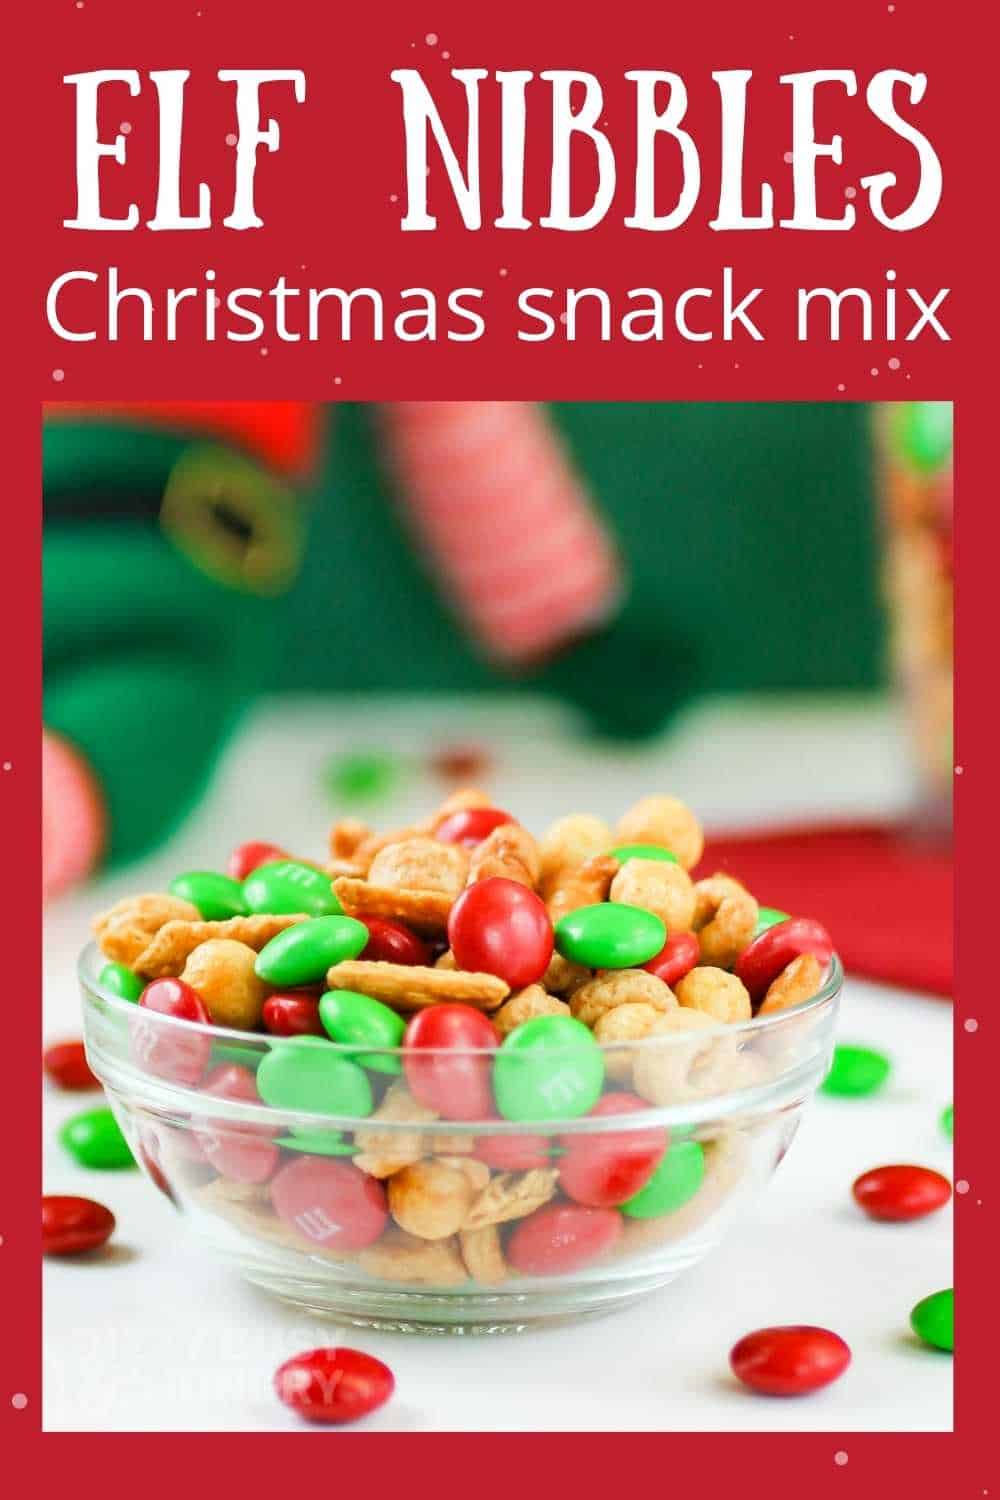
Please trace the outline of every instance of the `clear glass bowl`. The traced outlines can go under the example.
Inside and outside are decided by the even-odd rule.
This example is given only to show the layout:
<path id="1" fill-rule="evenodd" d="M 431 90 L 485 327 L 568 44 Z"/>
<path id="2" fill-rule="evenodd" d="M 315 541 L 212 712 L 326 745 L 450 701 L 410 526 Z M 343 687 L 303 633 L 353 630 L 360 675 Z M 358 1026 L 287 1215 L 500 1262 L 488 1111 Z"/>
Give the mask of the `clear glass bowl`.
<path id="1" fill-rule="evenodd" d="M 252 1282 L 306 1309 L 355 1323 L 402 1331 L 499 1333 L 604 1312 L 665 1285 L 712 1250 L 780 1162 L 796 1131 L 801 1110 L 827 1072 L 843 975 L 835 956 L 819 995 L 797 1007 L 752 1021 L 603 1047 L 604 1096 L 636 1091 L 643 1103 L 632 1112 L 528 1122 L 431 1118 L 406 1091 L 402 1052 L 323 1044 L 365 1065 L 376 1109 L 365 1118 L 283 1110 L 254 1099 L 245 1074 L 229 1073 L 250 1097 L 215 1096 L 203 1087 L 217 1069 L 234 1065 L 254 1072 L 266 1053 L 298 1045 L 296 1040 L 197 1025 L 146 1011 L 100 988 L 102 958 L 91 944 L 80 962 L 88 1059 L 143 1171 L 209 1244 Z M 580 1207 L 561 1189 L 560 1174 L 585 1164 L 635 1163 L 651 1145 L 661 1150 L 669 1141 L 656 1195 L 626 1208 Z M 441 1068 L 492 1068 L 490 1052 L 436 1053 Z M 403 1222 L 422 1232 L 402 1231 L 388 1211 L 387 1197 Z M 409 1166 L 404 1178 L 383 1175 L 402 1162 Z"/>

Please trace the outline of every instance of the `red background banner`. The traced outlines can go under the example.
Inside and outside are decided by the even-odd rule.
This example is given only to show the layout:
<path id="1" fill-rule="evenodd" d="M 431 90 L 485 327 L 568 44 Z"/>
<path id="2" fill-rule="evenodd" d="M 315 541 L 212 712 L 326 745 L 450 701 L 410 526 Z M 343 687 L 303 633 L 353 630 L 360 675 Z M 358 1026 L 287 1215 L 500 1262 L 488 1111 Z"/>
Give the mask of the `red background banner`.
<path id="1" fill-rule="evenodd" d="M 448 1 L 354 11 L 297 0 L 192 0 L 149 7 L 112 0 L 49 0 L 18 16 L 25 53 L 13 63 L 8 121 L 7 308 L 9 475 L 4 509 L 7 576 L 0 597 L 5 689 L 0 725 L 0 789 L 8 933 L 8 1139 L 2 1192 L 0 1414 L 8 1473 L 21 1452 L 36 1483 L 46 1468 L 82 1493 L 172 1489 L 189 1472 L 200 1487 L 246 1480 L 279 1492 L 292 1484 L 286 1448 L 221 1439 L 118 1438 L 109 1464 L 93 1438 L 40 1438 L 38 1185 L 40 404 L 44 399 L 308 399 L 435 397 L 750 399 L 952 398 L 957 402 L 958 750 L 958 1085 L 960 1121 L 955 1172 L 973 1187 L 956 1202 L 961 1298 L 957 1435 L 724 1436 L 368 1438 L 413 1467 L 386 1481 L 406 1490 L 492 1494 L 531 1480 L 592 1494 L 620 1481 L 696 1485 L 700 1494 L 880 1494 L 886 1490 L 988 1494 L 987 1413 L 992 1380 L 987 1316 L 996 1230 L 989 1165 L 992 1029 L 977 987 L 992 980 L 991 876 L 980 834 L 993 812 L 985 760 L 991 716 L 992 573 L 991 448 L 993 253 L 984 144 L 996 86 L 980 5 L 772 3 L 671 8 L 626 4 L 601 11 L 559 3 L 477 8 Z M 418 65 L 434 86 L 454 67 L 587 69 L 600 77 L 621 186 L 605 223 L 587 234 L 462 228 L 432 152 L 431 202 L 441 219 L 436 233 L 401 233 L 405 188 L 400 97 L 389 70 Z M 390 315 L 401 287 L 482 286 L 489 329 L 477 343 L 260 339 L 259 343 L 140 342 L 134 315 L 121 342 L 63 343 L 45 326 L 45 290 L 64 270 L 110 266 L 159 298 L 166 286 L 203 285 L 206 267 L 226 286 L 270 286 L 281 273 L 297 285 L 381 288 Z M 821 68 L 854 68 L 862 97 L 821 92 L 818 135 L 844 135 L 845 164 L 819 163 L 820 211 L 835 215 L 852 200 L 860 221 L 850 233 L 712 232 L 719 152 L 718 97 L 710 73 L 721 68 L 752 68 L 746 182 L 771 181 L 778 216 L 790 207 L 791 112 L 781 73 Z M 73 96 L 62 75 L 105 67 L 140 69 L 145 83 L 138 98 L 113 84 L 101 105 L 102 139 L 128 122 L 126 166 L 104 165 L 108 214 L 135 200 L 145 221 L 153 213 L 156 118 L 148 69 L 189 68 L 183 152 L 183 209 L 194 211 L 196 181 L 211 186 L 216 227 L 204 232 L 91 233 L 62 227 L 75 212 Z M 604 286 L 617 306 L 627 287 L 716 287 L 727 264 L 743 291 L 759 284 L 763 341 L 628 344 L 621 339 L 517 343 L 512 309 L 521 286 Z M 702 195 L 687 226 L 663 235 L 624 228 L 634 164 L 628 68 L 665 68 L 684 74 L 703 171 Z M 859 178 L 895 166 L 904 189 L 914 156 L 867 113 L 862 89 L 873 72 L 890 66 L 929 74 L 925 101 L 904 111 L 933 140 L 944 170 L 944 197 L 931 223 L 911 234 L 892 233 L 870 220 Z M 952 340 L 795 342 L 793 287 L 815 285 L 885 287 L 886 269 L 927 296 L 952 287 L 940 311 Z M 265 228 L 240 234 L 220 226 L 232 200 L 233 87 L 216 81 L 218 68 L 303 67 L 308 96 L 297 106 L 289 84 L 263 90 L 263 113 L 280 121 L 281 149 L 258 156 L 257 203 Z M 543 213 L 549 162 L 545 89 L 529 90 L 528 215 Z M 496 89 L 483 84 L 484 207 L 489 223 L 498 201 Z M 340 1448 L 331 1482 L 370 1486 L 377 1471 L 368 1447 Z M 960 1027 L 965 1013 L 982 1017 L 975 1035 Z"/>

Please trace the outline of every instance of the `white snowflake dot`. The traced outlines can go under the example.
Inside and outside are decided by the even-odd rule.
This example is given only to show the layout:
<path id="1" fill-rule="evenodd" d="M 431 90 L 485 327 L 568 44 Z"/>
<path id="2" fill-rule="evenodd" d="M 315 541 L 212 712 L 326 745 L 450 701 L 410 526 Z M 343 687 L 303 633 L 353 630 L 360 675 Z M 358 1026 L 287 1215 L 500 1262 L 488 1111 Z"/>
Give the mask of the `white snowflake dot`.
<path id="1" fill-rule="evenodd" d="M 849 1458 L 848 1453 L 844 1450 L 839 1450 L 834 1453 L 834 1463 L 840 1467 L 847 1465 Z"/>
<path id="2" fill-rule="evenodd" d="M 961 776 L 964 771 L 964 767 L 961 765 L 956 765 L 954 769 L 955 769 L 955 774 Z"/>
<path id="3" fill-rule="evenodd" d="M 235 132 L 228 132 L 225 137 L 225 141 L 226 145 L 231 147 L 237 145 L 238 137 Z"/>
<path id="4" fill-rule="evenodd" d="M 52 370 L 52 379 L 58 383 L 63 381 L 65 372 L 60 368 Z"/>
<path id="5" fill-rule="evenodd" d="M 449 50 L 444 50 L 441 55 L 444 60 L 450 60 L 451 55 Z"/>
<path id="6" fill-rule="evenodd" d="M 783 159 L 786 164 L 791 164 L 793 161 L 793 152 L 790 150 L 786 150 L 783 155 Z"/>
<path id="7" fill-rule="evenodd" d="M 2 768 L 4 772 L 8 772 L 12 770 L 12 762 L 8 761 L 5 761 Z"/>
<path id="8" fill-rule="evenodd" d="M 126 135 L 130 134 L 132 128 L 131 123 L 127 121 L 120 122 L 119 129 L 120 133 Z"/>
<path id="9" fill-rule="evenodd" d="M 500 277 L 506 277 L 508 274 L 508 268 L 504 267 L 499 268 L 499 273 Z"/>
<path id="10" fill-rule="evenodd" d="M 438 41 L 438 34 L 431 32 L 425 36 L 425 41 L 428 46 L 435 46 Z"/>
<path id="11" fill-rule="evenodd" d="M 955 1184 L 955 1190 L 957 1194 L 964 1195 L 970 1191 L 970 1185 L 968 1181 L 964 1179 L 959 1179 Z"/>
<path id="12" fill-rule="evenodd" d="M 852 201 L 856 196 L 856 188 L 853 186 L 847 186 L 844 191 L 845 198 Z"/>
<path id="13" fill-rule="evenodd" d="M 844 383 L 838 383 L 837 388 L 838 392 L 844 392 L 846 388 Z"/>
<path id="14" fill-rule="evenodd" d="M 22 1410 L 28 1406 L 28 1397 L 23 1393 L 18 1392 L 11 1397 L 11 1406 L 17 1410 Z"/>
<path id="15" fill-rule="evenodd" d="M 888 360 L 888 369 L 895 371 L 900 368 L 901 362 L 898 357 L 893 357 Z"/>
<path id="16" fill-rule="evenodd" d="M 874 377 L 878 376 L 879 372 L 878 367 L 871 367 L 870 374 Z"/>
<path id="17" fill-rule="evenodd" d="M 334 379 L 334 384 L 338 386 L 342 384 L 342 377 L 336 376 Z"/>
<path id="18" fill-rule="evenodd" d="M 259 350 L 262 357 L 266 357 L 269 351 L 267 347 L 263 347 Z"/>
<path id="19" fill-rule="evenodd" d="M 975 1033 L 978 1029 L 978 1021 L 974 1018 L 969 1018 L 964 1023 L 964 1028 L 967 1033 Z"/>

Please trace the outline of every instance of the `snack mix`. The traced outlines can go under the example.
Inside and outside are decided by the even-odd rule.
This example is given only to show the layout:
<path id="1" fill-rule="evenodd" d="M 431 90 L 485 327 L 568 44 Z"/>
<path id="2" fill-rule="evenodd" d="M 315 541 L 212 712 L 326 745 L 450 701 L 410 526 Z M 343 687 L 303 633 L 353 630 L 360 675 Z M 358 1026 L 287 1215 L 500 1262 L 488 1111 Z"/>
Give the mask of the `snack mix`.
<path id="1" fill-rule="evenodd" d="M 102 996 L 111 995 L 132 1068 L 153 1079 L 181 1109 L 130 1142 L 150 1176 L 173 1197 L 175 1180 L 208 1212 L 259 1243 L 309 1255 L 400 1286 L 494 1288 L 510 1279 L 569 1273 L 691 1233 L 728 1197 L 743 1173 L 754 1118 L 735 1109 L 707 1128 L 664 1123 L 656 1112 L 753 1090 L 786 1066 L 790 1041 L 780 1029 L 745 1024 L 803 1006 L 824 988 L 832 957 L 832 941 L 818 922 L 766 908 L 730 873 L 691 874 L 703 857 L 703 833 L 693 813 L 673 796 L 644 796 L 612 827 L 588 813 L 559 818 L 539 840 L 476 789 L 457 791 L 423 823 L 382 834 L 353 819 L 335 823 L 324 863 L 294 857 L 273 844 L 244 844 L 232 854 L 227 872 L 195 871 L 178 876 L 167 891 L 127 897 L 95 920 Z M 275 1110 L 292 1117 L 277 1135 L 267 1116 Z"/>

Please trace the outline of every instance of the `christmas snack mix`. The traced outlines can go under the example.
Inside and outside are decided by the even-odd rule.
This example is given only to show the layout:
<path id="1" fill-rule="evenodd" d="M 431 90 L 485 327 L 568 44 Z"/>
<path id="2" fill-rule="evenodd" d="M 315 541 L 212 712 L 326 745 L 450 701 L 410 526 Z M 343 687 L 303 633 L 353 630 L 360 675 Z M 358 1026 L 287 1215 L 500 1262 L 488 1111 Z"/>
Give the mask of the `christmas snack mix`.
<path id="1" fill-rule="evenodd" d="M 730 873 L 692 874 L 703 855 L 703 835 L 695 815 L 674 796 L 644 796 L 612 827 L 589 813 L 560 818 L 538 839 L 482 792 L 458 791 L 421 824 L 379 834 L 354 819 L 335 824 L 324 862 L 295 858 L 273 844 L 243 844 L 222 871 L 187 871 L 163 891 L 127 898 L 96 919 L 100 989 L 125 1017 L 131 1066 L 168 1088 L 197 1094 L 198 1110 L 133 1142 L 138 1160 L 171 1197 L 178 1178 L 203 1208 L 258 1242 L 328 1260 L 383 1283 L 442 1288 L 568 1275 L 695 1231 L 736 1188 L 753 1142 L 752 1112 L 731 1112 L 708 1128 L 662 1120 L 662 1111 L 724 1095 L 744 1097 L 786 1066 L 792 1039 L 750 1022 L 803 1007 L 824 988 L 832 958 L 831 938 L 817 921 L 769 909 Z M 287 1118 L 279 1134 L 267 1117 L 278 1110 Z"/>

